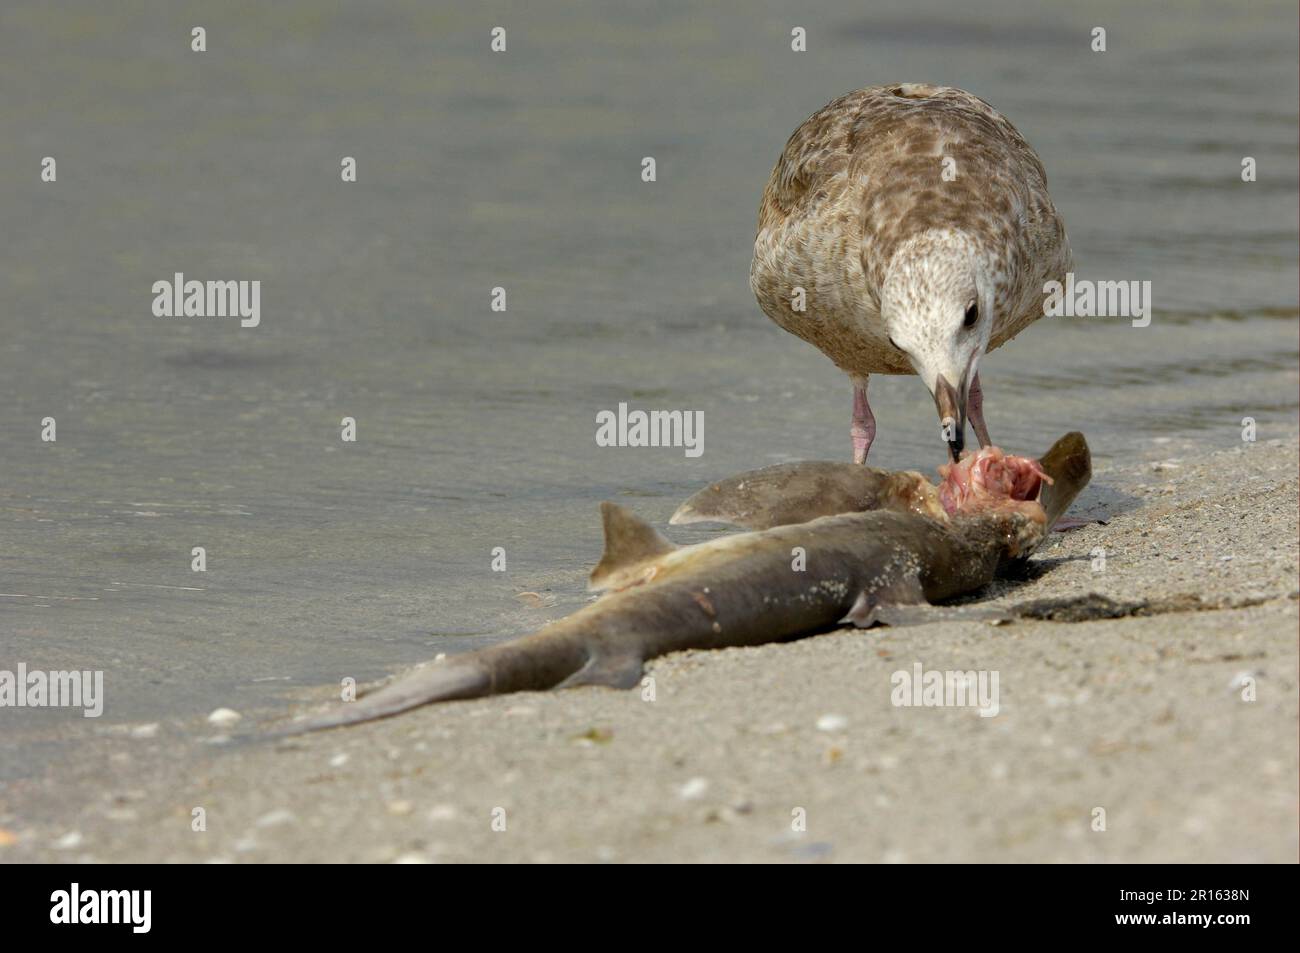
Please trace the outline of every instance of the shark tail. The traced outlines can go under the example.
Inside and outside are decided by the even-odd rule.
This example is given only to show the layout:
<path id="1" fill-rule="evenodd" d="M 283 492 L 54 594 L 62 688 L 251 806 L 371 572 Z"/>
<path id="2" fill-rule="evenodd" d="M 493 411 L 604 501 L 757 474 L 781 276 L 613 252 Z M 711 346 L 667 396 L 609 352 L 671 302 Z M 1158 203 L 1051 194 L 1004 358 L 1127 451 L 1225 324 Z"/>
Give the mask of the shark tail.
<path id="1" fill-rule="evenodd" d="M 293 723 L 273 733 L 272 737 L 285 737 L 389 717 L 431 703 L 476 698 L 496 694 L 588 684 L 630 685 L 633 672 L 640 678 L 640 656 L 614 659 L 593 655 L 580 637 L 583 628 L 557 625 L 519 640 L 437 661 L 337 709 Z"/>
<path id="2" fill-rule="evenodd" d="M 296 722 L 274 733 L 276 737 L 291 736 L 388 717 L 433 702 L 481 697 L 493 693 L 492 673 L 489 667 L 468 655 L 438 662 L 332 711 Z"/>
<path id="3" fill-rule="evenodd" d="M 299 721 L 273 732 L 270 737 L 291 736 L 388 717 L 426 704 L 513 692 L 593 685 L 630 689 L 642 678 L 643 658 L 639 641 L 623 639 L 621 648 L 601 648 L 606 630 L 597 607 L 593 605 L 524 638 L 435 662 L 376 691 L 328 712 Z M 677 548 L 646 523 L 613 503 L 601 504 L 607 550 L 590 578 L 594 588 L 616 587 L 643 570 L 649 561 Z"/>

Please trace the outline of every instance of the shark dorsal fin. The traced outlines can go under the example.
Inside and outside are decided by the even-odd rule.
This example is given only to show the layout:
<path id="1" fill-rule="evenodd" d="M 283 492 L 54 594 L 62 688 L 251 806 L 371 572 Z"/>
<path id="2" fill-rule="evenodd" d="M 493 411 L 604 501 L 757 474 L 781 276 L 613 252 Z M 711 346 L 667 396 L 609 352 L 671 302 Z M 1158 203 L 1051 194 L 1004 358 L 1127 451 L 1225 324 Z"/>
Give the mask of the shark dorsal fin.
<path id="1" fill-rule="evenodd" d="M 624 570 L 632 569 L 648 561 L 678 548 L 651 526 L 627 510 L 611 502 L 601 502 L 605 545 L 603 556 L 589 576 L 589 584 L 592 589 L 609 588 L 617 585 L 620 577 L 627 575 Z"/>

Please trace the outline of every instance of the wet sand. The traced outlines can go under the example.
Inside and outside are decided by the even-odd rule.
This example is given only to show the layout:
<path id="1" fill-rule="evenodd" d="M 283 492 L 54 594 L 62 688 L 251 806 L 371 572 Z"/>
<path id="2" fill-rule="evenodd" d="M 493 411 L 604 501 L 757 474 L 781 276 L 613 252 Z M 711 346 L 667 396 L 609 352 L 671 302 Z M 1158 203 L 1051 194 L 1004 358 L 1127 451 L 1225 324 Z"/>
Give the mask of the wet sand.
<path id="1" fill-rule="evenodd" d="M 1146 614 L 1083 622 L 952 623 L 832 633 L 785 645 L 674 655 L 651 663 L 657 698 L 596 688 L 516 695 L 427 707 L 395 719 L 281 742 L 233 743 L 200 718 L 103 727 L 94 745 L 9 788 L 0 807 L 3 861 L 1118 861 L 1292 861 L 1297 851 L 1297 554 L 1297 439 L 1291 436 L 1203 456 L 1190 441 L 1154 444 L 1138 464 L 1101 464 L 1074 513 L 1108 521 L 1060 535 L 1035 558 L 1043 573 L 1027 581 L 999 581 L 981 599 L 996 605 L 1101 594 L 1121 604 L 1152 603 Z M 893 707 L 889 676 L 918 662 L 927 669 L 999 671 L 1000 713 L 984 719 L 971 709 Z M 330 690 L 301 693 L 299 710 L 326 703 Z M 191 830 L 194 808 L 205 809 L 206 832 Z M 247 711 L 241 731 L 272 713 Z M 1241 698 L 1247 677 L 1256 685 L 1256 701 Z M 1105 831 L 1092 830 L 1097 807 L 1105 810 Z M 1104 571 L 1095 570 L 1098 546 L 1107 553 Z M 791 829 L 799 810 L 806 829 Z"/>

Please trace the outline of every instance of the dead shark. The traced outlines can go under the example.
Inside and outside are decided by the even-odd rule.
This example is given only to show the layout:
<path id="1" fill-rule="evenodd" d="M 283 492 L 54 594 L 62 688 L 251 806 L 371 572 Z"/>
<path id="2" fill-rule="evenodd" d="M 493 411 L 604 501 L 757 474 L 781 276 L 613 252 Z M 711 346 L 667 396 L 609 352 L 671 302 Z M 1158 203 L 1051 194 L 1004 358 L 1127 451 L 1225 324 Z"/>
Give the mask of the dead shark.
<path id="1" fill-rule="evenodd" d="M 1090 478 L 1090 454 L 1081 433 L 1063 436 L 1040 461 L 1004 456 L 995 448 L 984 448 L 941 470 L 945 480 L 936 488 L 918 474 L 868 476 L 861 486 L 878 486 L 879 493 L 858 493 L 851 474 L 838 474 L 850 490 L 832 503 L 809 491 L 798 506 L 778 492 L 755 494 L 752 473 L 710 487 L 712 518 L 744 519 L 768 527 L 679 548 L 646 523 L 612 502 L 601 504 L 606 551 L 591 574 L 590 587 L 607 591 L 598 601 L 521 639 L 442 660 L 335 710 L 291 724 L 280 734 L 295 734 L 391 716 L 428 703 L 515 692 L 592 685 L 629 689 L 641 681 L 645 661 L 671 652 L 764 644 L 814 634 L 847 622 L 864 627 L 886 618 L 890 609 L 939 602 L 985 587 L 998 573 L 1028 557 Z M 818 485 L 829 465 L 812 464 L 793 481 Z M 718 490 L 734 484 L 734 497 Z M 848 511 L 825 513 L 828 504 Z"/>

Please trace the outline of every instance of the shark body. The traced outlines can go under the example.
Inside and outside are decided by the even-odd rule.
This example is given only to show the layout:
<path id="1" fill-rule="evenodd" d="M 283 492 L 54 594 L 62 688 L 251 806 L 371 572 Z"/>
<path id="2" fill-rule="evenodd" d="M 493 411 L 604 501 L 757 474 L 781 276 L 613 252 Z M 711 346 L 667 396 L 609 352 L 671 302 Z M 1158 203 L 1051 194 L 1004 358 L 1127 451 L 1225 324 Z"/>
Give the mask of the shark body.
<path id="1" fill-rule="evenodd" d="M 627 689 L 641 682 L 645 660 L 676 651 L 756 645 L 802 637 L 848 622 L 863 627 L 888 619 L 891 609 L 922 606 L 978 590 L 1011 565 L 1026 560 L 1091 476 L 1089 450 L 1081 434 L 1064 436 L 1039 462 L 1047 479 L 1036 499 L 1006 501 L 948 517 L 932 498 L 936 490 L 917 474 L 868 473 L 865 479 L 880 492 L 861 493 L 864 467 L 847 463 L 794 464 L 774 475 L 771 467 L 712 485 L 682 506 L 677 515 L 765 527 L 679 548 L 649 525 L 615 503 L 602 503 L 606 551 L 591 575 L 591 587 L 607 591 L 598 601 L 525 637 L 485 649 L 447 658 L 332 711 L 293 724 L 281 733 L 295 734 L 390 716 L 429 703 L 521 691 L 596 685 Z M 849 487 L 838 498 L 810 492 L 803 507 L 790 502 L 803 489 L 829 481 Z M 826 508 L 850 510 L 825 515 Z"/>

